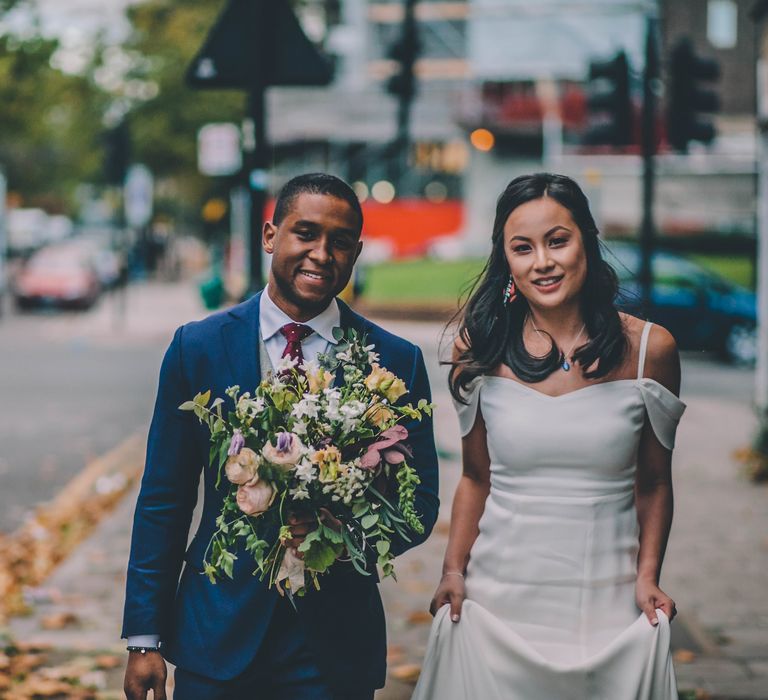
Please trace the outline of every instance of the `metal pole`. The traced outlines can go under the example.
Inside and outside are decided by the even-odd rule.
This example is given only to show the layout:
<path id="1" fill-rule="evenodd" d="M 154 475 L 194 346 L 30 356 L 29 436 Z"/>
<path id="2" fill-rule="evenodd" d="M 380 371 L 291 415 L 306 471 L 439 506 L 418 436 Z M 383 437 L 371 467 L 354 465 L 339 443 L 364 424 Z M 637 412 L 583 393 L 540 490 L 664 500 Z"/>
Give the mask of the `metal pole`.
<path id="1" fill-rule="evenodd" d="M 757 351 L 755 381 L 755 403 L 760 412 L 763 429 L 768 432 L 768 111 L 765 104 L 768 99 L 765 88 L 768 77 L 768 63 L 762 58 L 758 63 L 757 77 L 758 115 L 758 126 L 759 130 L 757 167 L 758 171 L 758 206 L 757 217 L 758 221 L 757 238 L 758 255 L 756 265 L 758 271 L 757 278 L 758 321 L 757 328 Z"/>
<path id="2" fill-rule="evenodd" d="M 652 261 L 655 239 L 655 228 L 653 212 L 654 199 L 656 136 L 655 130 L 656 112 L 656 104 L 655 83 L 659 76 L 659 60 L 656 40 L 657 32 L 657 19 L 654 13 L 649 13 L 646 18 L 645 64 L 643 75 L 643 94 L 641 142 L 643 165 L 642 219 L 640 237 L 640 255 L 641 259 L 639 278 L 643 313 L 648 314 L 651 308 L 653 281 Z"/>
<path id="3" fill-rule="evenodd" d="M 250 201 L 249 230 L 248 294 L 252 295 L 264 287 L 261 240 L 264 221 L 264 211 L 267 195 L 267 171 L 268 161 L 267 156 L 265 90 L 264 86 L 259 85 L 252 88 L 248 96 L 247 109 L 247 117 L 243 126 L 244 173 Z"/>
<path id="4" fill-rule="evenodd" d="M 7 227 L 7 212 L 6 208 L 7 182 L 3 172 L 0 168 L 0 317 L 2 317 L 5 307 L 5 303 L 8 286 L 7 279 L 7 250 L 8 246 Z"/>
<path id="5" fill-rule="evenodd" d="M 408 150 L 410 139 L 410 126 L 412 105 L 414 98 L 414 89 L 410 89 L 399 95 L 397 118 L 397 133 L 395 141 L 396 146 L 395 159 L 395 172 L 394 181 L 399 190 L 402 185 L 403 178 L 408 171 Z M 415 8 L 417 0 L 405 0 L 403 25 L 402 26 L 402 38 L 405 43 L 410 36 L 415 42 L 418 32 L 415 15 Z M 407 69 L 413 73 L 413 64 Z"/>

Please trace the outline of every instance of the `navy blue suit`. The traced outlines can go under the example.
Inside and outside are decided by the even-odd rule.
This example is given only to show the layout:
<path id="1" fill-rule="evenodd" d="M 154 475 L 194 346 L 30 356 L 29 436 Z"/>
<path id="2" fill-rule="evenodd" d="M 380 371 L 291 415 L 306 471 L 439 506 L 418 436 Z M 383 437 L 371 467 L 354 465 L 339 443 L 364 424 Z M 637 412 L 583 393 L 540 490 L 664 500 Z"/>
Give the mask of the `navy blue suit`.
<path id="1" fill-rule="evenodd" d="M 166 658 L 179 667 L 213 679 L 228 680 L 239 676 L 255 659 L 268 628 L 279 594 L 252 575 L 253 565 L 247 553 L 238 557 L 232 578 L 212 584 L 200 572 L 226 488 L 215 489 L 216 469 L 208 468 L 209 434 L 191 413 L 178 410 L 180 404 L 206 389 L 223 398 L 226 387 L 236 384 L 244 391 L 254 389 L 261 380 L 258 356 L 259 322 L 259 295 L 241 304 L 178 329 L 164 357 L 149 438 L 145 470 L 135 513 L 122 636 L 160 634 Z M 385 678 L 386 633 L 376 574 L 366 577 L 340 561 L 321 581 L 321 589 L 296 599 L 299 615 L 311 649 L 326 682 L 338 693 L 383 686 Z M 342 327 L 363 330 L 381 357 L 381 364 L 405 380 L 409 393 L 403 400 L 431 399 L 422 353 L 417 347 L 371 323 L 339 301 Z M 414 453 L 413 464 L 421 478 L 415 502 L 425 528 L 423 535 L 392 543 L 396 554 L 424 541 L 431 531 L 438 512 L 438 471 L 431 419 L 407 424 Z M 187 541 L 201 470 L 204 470 L 204 505 L 199 529 L 187 548 Z"/>

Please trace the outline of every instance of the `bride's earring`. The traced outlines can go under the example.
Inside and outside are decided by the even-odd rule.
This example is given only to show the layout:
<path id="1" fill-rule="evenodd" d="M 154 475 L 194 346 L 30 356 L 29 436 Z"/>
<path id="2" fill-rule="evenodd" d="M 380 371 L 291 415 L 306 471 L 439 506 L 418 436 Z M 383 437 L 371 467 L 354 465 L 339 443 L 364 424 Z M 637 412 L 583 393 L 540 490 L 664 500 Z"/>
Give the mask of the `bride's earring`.
<path id="1" fill-rule="evenodd" d="M 516 299 L 517 295 L 517 291 L 511 273 L 507 284 L 504 289 L 503 296 L 503 302 L 505 306 L 509 304 Z"/>

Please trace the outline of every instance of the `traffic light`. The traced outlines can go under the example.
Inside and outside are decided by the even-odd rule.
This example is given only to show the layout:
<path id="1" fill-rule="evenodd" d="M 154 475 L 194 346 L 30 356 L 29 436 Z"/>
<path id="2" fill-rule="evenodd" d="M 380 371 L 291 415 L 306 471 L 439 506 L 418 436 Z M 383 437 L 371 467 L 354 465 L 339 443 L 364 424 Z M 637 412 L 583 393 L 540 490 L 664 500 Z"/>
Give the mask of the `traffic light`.
<path id="1" fill-rule="evenodd" d="M 402 26 L 402 32 L 398 39 L 391 46 L 388 53 L 389 57 L 398 63 L 398 71 L 388 80 L 387 89 L 389 93 L 402 99 L 408 100 L 414 97 L 416 90 L 416 84 L 414 72 L 415 63 L 421 49 L 421 44 L 418 34 L 418 30 L 413 10 L 413 1 L 406 4 L 404 20 Z"/>
<path id="2" fill-rule="evenodd" d="M 127 170 L 130 163 L 130 135 L 128 123 L 124 120 L 117 125 L 106 131 L 103 136 L 104 148 L 104 160 L 103 164 L 105 181 L 111 185 L 123 186 Z"/>
<path id="3" fill-rule="evenodd" d="M 620 51 L 612 59 L 605 61 L 591 61 L 589 67 L 586 105 L 589 113 L 588 126 L 583 138 L 584 143 L 590 145 L 605 145 L 619 147 L 630 145 L 633 141 L 633 109 L 630 90 L 629 64 L 625 51 Z"/>
<path id="4" fill-rule="evenodd" d="M 697 56 L 689 38 L 683 36 L 672 49 L 669 64 L 669 78 L 667 108 L 667 130 L 668 140 L 672 148 L 682 153 L 687 152 L 689 141 L 699 141 L 706 144 L 711 143 L 716 135 L 716 129 L 711 119 L 705 115 L 719 111 L 720 103 L 718 95 L 707 83 L 714 83 L 720 78 L 720 69 L 717 60 Z"/>

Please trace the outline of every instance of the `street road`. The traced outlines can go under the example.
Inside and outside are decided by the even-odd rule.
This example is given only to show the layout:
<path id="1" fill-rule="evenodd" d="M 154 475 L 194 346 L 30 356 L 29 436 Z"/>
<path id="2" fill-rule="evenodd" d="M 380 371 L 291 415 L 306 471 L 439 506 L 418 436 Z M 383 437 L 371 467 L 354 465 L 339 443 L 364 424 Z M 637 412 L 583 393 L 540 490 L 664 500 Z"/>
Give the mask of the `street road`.
<path id="1" fill-rule="evenodd" d="M 123 316 L 115 299 L 106 297 L 90 312 L 13 314 L 0 317 L 0 533 L 15 529 L 36 504 L 50 499 L 91 459 L 110 450 L 138 430 L 146 430 L 150 418 L 160 363 L 174 328 L 182 322 L 202 315 L 192 285 L 175 286 L 146 284 L 130 288 Z"/>

